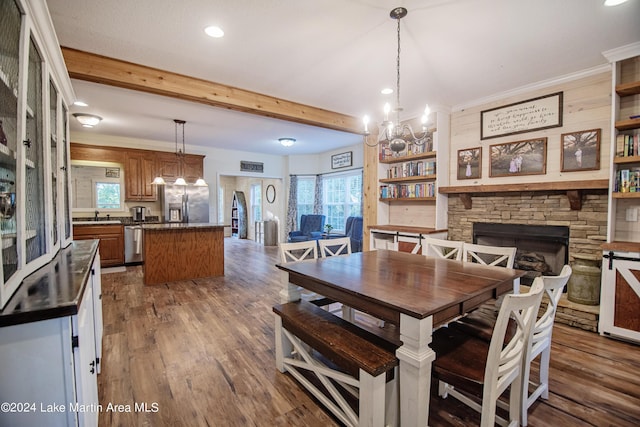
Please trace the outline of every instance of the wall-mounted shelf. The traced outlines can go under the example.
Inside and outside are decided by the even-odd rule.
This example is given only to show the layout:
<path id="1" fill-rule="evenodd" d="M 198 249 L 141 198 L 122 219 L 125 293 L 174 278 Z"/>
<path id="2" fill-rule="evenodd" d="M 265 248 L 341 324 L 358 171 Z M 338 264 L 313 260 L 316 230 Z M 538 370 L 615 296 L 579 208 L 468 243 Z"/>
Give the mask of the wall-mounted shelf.
<path id="1" fill-rule="evenodd" d="M 566 191 L 570 204 L 572 210 L 581 210 L 582 190 L 601 190 L 609 188 L 609 181 L 605 179 L 600 180 L 570 181 L 565 181 L 538 183 L 507 184 L 464 186 L 451 186 L 437 188 L 441 194 L 458 194 L 466 209 L 471 209 L 472 205 L 471 195 L 475 194 L 511 192 L 546 191 Z"/>
<path id="2" fill-rule="evenodd" d="M 430 152 L 425 152 L 417 154 L 400 156 L 393 157 L 389 157 L 379 160 L 379 163 L 384 164 L 392 164 L 397 163 L 406 162 L 431 158 L 435 158 L 437 156 L 437 152 L 433 151 L 428 151 Z"/>
<path id="3" fill-rule="evenodd" d="M 438 177 L 434 174 L 428 175 L 420 175 L 405 177 L 392 178 L 388 178 L 380 179 L 379 182 L 384 183 L 397 183 L 416 182 L 420 182 L 428 180 L 434 180 Z"/>
<path id="4" fill-rule="evenodd" d="M 396 198 L 379 198 L 379 201 L 387 203 L 402 202 L 414 202 L 435 201 L 437 197 L 398 197 Z"/>

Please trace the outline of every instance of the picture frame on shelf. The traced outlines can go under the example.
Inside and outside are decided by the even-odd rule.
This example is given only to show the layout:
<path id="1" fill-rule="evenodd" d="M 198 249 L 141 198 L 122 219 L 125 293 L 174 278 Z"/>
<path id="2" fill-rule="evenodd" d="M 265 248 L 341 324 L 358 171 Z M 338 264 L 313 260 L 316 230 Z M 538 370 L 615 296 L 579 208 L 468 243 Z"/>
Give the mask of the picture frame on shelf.
<path id="1" fill-rule="evenodd" d="M 567 172 L 596 170 L 600 170 L 600 151 L 601 129 L 592 129 L 583 131 L 568 133 L 561 134 L 561 172 Z"/>
<path id="2" fill-rule="evenodd" d="M 563 91 L 530 99 L 487 110 L 481 111 L 481 140 L 523 133 L 557 127 L 563 127 Z"/>
<path id="3" fill-rule="evenodd" d="M 490 177 L 515 176 L 546 174 L 547 137 L 512 142 L 492 145 L 490 147 Z"/>
<path id="4" fill-rule="evenodd" d="M 481 159 L 482 151 L 482 147 L 475 147 L 466 149 L 458 150 L 458 156 L 457 177 L 459 180 L 466 179 L 477 179 L 481 178 L 482 170 L 482 163 Z"/>

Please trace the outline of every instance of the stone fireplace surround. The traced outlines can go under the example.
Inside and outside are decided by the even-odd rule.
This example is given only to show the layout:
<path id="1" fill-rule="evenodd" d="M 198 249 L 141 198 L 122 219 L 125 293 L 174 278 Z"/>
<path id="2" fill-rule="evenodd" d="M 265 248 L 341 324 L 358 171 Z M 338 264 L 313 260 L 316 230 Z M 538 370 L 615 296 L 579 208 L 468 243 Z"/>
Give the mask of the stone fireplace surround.
<path id="1" fill-rule="evenodd" d="M 452 240 L 460 240 L 471 243 L 473 239 L 473 223 L 479 222 L 492 223 L 569 226 L 569 263 L 576 254 L 587 255 L 600 258 L 602 254 L 601 245 L 606 241 L 607 223 L 607 190 L 582 190 L 581 210 L 572 209 L 566 191 L 523 191 L 487 193 L 479 193 L 471 195 L 471 208 L 467 209 L 459 196 L 455 194 L 449 194 L 448 207 L 448 238 Z M 588 330 L 597 331 L 598 306 L 585 306 L 564 301 L 557 314 L 557 321 Z"/>

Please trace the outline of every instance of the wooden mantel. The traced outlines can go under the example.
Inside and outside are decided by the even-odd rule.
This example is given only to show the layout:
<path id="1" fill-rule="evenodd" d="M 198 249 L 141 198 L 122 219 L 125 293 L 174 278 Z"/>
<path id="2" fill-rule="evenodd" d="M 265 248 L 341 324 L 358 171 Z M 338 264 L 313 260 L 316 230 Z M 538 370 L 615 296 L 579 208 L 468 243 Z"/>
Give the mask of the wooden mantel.
<path id="1" fill-rule="evenodd" d="M 608 189 L 609 181 L 604 178 L 599 180 L 569 181 L 543 182 L 539 183 L 506 184 L 463 186 L 450 186 L 437 188 L 440 194 L 458 194 L 466 209 L 471 209 L 472 205 L 472 195 L 486 193 L 519 192 L 534 192 L 565 191 L 569 200 L 570 206 L 572 210 L 580 210 L 582 205 L 582 190 L 597 190 Z"/>

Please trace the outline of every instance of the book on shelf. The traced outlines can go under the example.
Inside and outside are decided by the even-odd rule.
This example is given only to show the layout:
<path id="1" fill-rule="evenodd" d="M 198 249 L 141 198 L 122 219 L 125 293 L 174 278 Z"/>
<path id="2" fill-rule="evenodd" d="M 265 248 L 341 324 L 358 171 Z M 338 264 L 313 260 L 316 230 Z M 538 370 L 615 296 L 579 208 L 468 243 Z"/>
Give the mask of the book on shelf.
<path id="1" fill-rule="evenodd" d="M 413 198 L 420 198 L 435 197 L 435 183 L 412 183 L 410 184 L 395 184 L 381 185 L 379 189 L 381 199 Z"/>
<path id="2" fill-rule="evenodd" d="M 629 134 L 624 134 L 622 133 L 617 135 L 616 140 L 616 157 L 624 157 L 635 156 L 639 155 L 639 143 L 640 135 L 639 133 Z"/>

